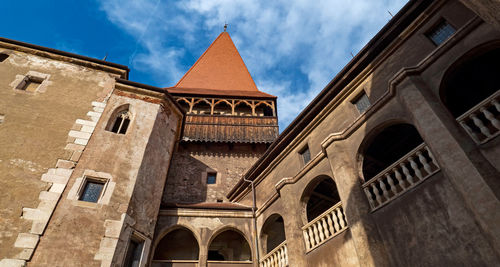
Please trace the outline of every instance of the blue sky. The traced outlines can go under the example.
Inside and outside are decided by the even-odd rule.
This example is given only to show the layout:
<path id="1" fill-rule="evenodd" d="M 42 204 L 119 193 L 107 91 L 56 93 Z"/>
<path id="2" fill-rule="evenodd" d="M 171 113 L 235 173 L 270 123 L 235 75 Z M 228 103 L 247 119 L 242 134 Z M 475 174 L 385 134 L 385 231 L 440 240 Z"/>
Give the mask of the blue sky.
<path id="1" fill-rule="evenodd" d="M 175 84 L 223 29 L 224 22 L 229 24 L 228 31 L 260 90 L 277 96 L 281 132 L 351 58 L 350 53 L 356 54 L 390 19 L 388 11 L 395 14 L 408 0 L 266 0 L 188 0 L 182 1 L 160 0 L 33 0 L 29 1 L 3 0 L 2 5 L 3 14 L 0 18 L 0 36 L 101 59 L 106 55 L 108 61 L 130 66 L 130 80 L 165 88 Z"/>

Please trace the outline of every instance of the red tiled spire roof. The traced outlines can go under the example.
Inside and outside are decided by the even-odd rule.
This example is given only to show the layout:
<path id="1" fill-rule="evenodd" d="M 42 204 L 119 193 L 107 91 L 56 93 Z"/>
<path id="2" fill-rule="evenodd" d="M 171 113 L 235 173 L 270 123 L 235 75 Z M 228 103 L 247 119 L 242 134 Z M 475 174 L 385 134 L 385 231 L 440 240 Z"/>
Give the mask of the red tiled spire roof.
<path id="1" fill-rule="evenodd" d="M 261 92 L 257 88 L 252 78 L 230 36 L 227 32 L 222 32 L 216 39 L 179 81 L 175 86 L 167 89 L 170 93 L 179 93 L 234 96 L 265 97 L 274 97 L 274 96 Z"/>

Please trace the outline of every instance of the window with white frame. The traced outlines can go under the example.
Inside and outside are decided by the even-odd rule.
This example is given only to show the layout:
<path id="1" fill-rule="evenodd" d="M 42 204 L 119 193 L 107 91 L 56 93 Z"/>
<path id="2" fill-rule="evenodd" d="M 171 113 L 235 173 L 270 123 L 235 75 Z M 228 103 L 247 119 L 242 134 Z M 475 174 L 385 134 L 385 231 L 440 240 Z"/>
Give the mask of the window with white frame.
<path id="1" fill-rule="evenodd" d="M 101 197 L 105 188 L 107 181 L 107 179 L 96 178 L 92 177 L 84 177 L 84 180 L 82 184 L 83 184 L 79 193 L 79 195 L 78 200 L 83 201 L 97 203 Z"/>

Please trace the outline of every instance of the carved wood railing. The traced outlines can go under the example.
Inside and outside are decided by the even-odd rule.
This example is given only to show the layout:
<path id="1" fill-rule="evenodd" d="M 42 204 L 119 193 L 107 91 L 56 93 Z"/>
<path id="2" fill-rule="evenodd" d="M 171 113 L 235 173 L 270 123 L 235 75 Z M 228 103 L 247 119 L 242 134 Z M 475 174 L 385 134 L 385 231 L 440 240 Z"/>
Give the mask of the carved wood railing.
<path id="1" fill-rule="evenodd" d="M 499 119 L 500 115 L 500 105 L 499 101 L 500 95 L 500 89 L 498 91 L 472 108 L 456 119 L 477 144 L 485 143 L 500 134 L 500 123 Z"/>
<path id="2" fill-rule="evenodd" d="M 362 186 L 371 206 L 372 210 L 374 210 L 381 207 L 417 185 L 440 170 L 440 169 L 431 152 L 424 142 L 422 143 L 393 164 L 365 183 Z"/>
<path id="3" fill-rule="evenodd" d="M 346 229 L 347 229 L 347 224 L 341 203 L 341 201 L 302 227 L 304 237 L 306 245 L 306 250 L 308 252 L 322 244 Z"/>
<path id="4" fill-rule="evenodd" d="M 259 266 L 262 267 L 284 267 L 289 266 L 288 263 L 288 259 L 286 241 L 284 241 L 279 245 L 263 257 L 261 261 Z"/>

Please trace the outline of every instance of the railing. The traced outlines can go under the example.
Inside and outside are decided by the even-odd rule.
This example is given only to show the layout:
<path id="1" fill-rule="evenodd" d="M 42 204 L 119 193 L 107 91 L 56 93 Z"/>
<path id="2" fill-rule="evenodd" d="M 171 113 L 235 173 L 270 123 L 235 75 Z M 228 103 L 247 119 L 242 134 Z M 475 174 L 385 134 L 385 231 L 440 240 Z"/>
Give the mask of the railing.
<path id="1" fill-rule="evenodd" d="M 500 105 L 499 101 L 500 95 L 500 89 L 498 91 L 472 108 L 462 115 L 457 118 L 457 120 L 477 144 L 485 143 L 500 134 L 500 123 L 499 119 L 500 113 Z"/>
<path id="2" fill-rule="evenodd" d="M 284 267 L 288 266 L 288 259 L 286 241 L 284 241 L 279 245 L 263 257 L 261 261 L 259 266 L 262 267 Z"/>
<path id="3" fill-rule="evenodd" d="M 420 183 L 432 175 L 440 170 L 440 169 L 431 152 L 424 142 L 421 144 L 367 182 L 363 184 L 363 188 L 371 206 L 372 210 L 379 208 Z"/>
<path id="4" fill-rule="evenodd" d="M 153 260 L 151 264 L 152 267 L 172 266 L 179 267 L 198 267 L 198 260 Z"/>
<path id="5" fill-rule="evenodd" d="M 341 203 L 341 201 L 313 220 L 302 227 L 304 237 L 306 246 L 307 253 L 308 252 L 322 244 L 346 229 L 347 229 L 347 224 Z"/>

